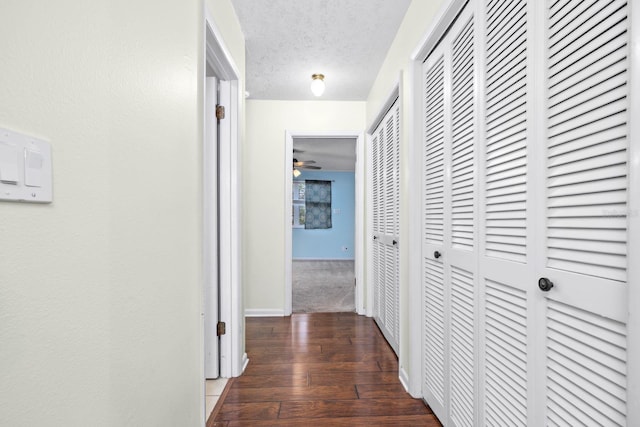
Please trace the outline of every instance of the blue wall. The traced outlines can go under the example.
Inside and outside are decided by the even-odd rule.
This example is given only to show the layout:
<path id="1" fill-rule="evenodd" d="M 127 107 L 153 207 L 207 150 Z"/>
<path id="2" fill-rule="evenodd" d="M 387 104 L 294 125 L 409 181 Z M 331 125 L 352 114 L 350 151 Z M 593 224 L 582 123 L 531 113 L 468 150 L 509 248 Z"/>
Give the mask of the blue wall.
<path id="1" fill-rule="evenodd" d="M 351 172 L 333 172 L 307 171 L 301 170 L 302 174 L 293 180 L 327 180 L 332 181 L 332 229 L 308 230 L 297 228 L 293 228 L 293 259 L 354 259 L 355 217 L 355 174 Z M 336 213 L 337 208 L 340 213 Z M 347 250 L 343 251 L 344 246 Z"/>

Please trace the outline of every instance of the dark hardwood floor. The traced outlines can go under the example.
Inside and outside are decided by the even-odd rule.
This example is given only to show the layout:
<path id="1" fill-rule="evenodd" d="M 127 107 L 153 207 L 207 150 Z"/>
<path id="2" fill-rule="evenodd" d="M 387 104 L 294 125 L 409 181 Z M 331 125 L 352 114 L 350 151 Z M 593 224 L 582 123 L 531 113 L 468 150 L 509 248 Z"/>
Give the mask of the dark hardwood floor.
<path id="1" fill-rule="evenodd" d="M 438 420 L 421 400 L 411 398 L 398 381 L 398 361 L 372 319 L 350 313 L 314 313 L 275 318 L 248 318 L 246 322 L 246 347 L 250 362 L 245 373 L 232 381 L 216 406 L 208 423 L 207 427 L 266 426 L 441 426 Z"/>

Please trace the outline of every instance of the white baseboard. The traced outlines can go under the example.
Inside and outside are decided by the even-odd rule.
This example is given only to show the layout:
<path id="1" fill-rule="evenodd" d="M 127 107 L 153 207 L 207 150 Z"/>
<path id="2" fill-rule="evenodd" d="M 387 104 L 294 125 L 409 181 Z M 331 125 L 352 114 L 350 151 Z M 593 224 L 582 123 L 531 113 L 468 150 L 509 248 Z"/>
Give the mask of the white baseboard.
<path id="1" fill-rule="evenodd" d="M 401 383 L 407 392 L 414 398 L 422 398 L 420 389 L 416 387 L 416 389 L 412 389 L 411 382 L 407 373 L 404 367 L 400 367 L 399 371 L 399 379 Z"/>
<path id="2" fill-rule="evenodd" d="M 247 353 L 245 352 L 242 357 L 242 369 L 241 373 L 244 373 L 248 365 L 249 361 L 249 359 Z"/>
<path id="3" fill-rule="evenodd" d="M 410 393 L 409 380 L 408 375 L 404 368 L 400 366 L 399 373 L 399 379 L 405 390 L 409 393 Z"/>
<path id="4" fill-rule="evenodd" d="M 278 309 L 245 309 L 245 317 L 284 317 L 285 315 L 284 310 Z"/>

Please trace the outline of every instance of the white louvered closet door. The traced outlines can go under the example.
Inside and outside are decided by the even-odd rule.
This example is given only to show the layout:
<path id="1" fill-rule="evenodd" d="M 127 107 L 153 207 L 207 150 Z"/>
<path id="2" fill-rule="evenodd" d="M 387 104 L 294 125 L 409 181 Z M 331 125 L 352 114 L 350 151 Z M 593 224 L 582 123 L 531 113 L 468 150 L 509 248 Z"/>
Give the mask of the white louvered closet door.
<path id="1" fill-rule="evenodd" d="M 399 104 L 396 100 L 373 134 L 372 145 L 373 164 L 372 168 L 373 180 L 373 224 L 374 300 L 374 317 L 384 335 L 393 349 L 398 353 L 399 331 L 399 235 L 400 221 L 399 213 L 400 169 L 400 115 Z"/>
<path id="2" fill-rule="evenodd" d="M 629 188 L 630 22 L 628 0 L 479 0 L 470 2 L 426 60 L 423 67 L 424 127 L 423 154 L 423 395 L 445 426 L 625 426 L 627 410 L 627 363 L 629 195 L 636 191 Z"/>
<path id="3" fill-rule="evenodd" d="M 448 426 L 474 426 L 477 406 L 475 388 L 477 373 L 475 354 L 476 347 L 477 263 L 477 247 L 474 220 L 477 213 L 476 142 L 476 55 L 475 30 L 472 10 L 468 6 L 454 24 L 448 34 L 424 64 L 425 94 L 424 105 L 425 130 L 423 147 L 424 165 L 423 175 L 424 213 L 423 239 L 424 363 L 423 388 L 427 400 L 440 420 Z"/>
<path id="4" fill-rule="evenodd" d="M 535 145 L 530 139 L 533 118 L 531 100 L 534 95 L 531 88 L 532 74 L 531 19 L 530 4 L 524 0 L 503 1 L 494 0 L 484 2 L 482 25 L 484 34 L 483 47 L 483 135 L 481 149 L 480 198 L 481 202 L 479 226 L 480 231 L 479 288 L 481 295 L 481 347 L 479 353 L 482 370 L 480 388 L 482 395 L 481 424 L 491 426 L 528 426 L 536 417 L 536 409 L 532 402 L 543 391 L 534 389 L 535 368 L 531 362 L 537 350 L 535 339 L 535 319 L 532 315 L 536 296 L 535 277 L 533 183 L 536 177 L 533 153 Z"/>
<path id="5" fill-rule="evenodd" d="M 382 213 L 381 204 L 382 197 L 381 193 L 383 189 L 381 183 L 380 173 L 382 168 L 380 153 L 380 148 L 381 130 L 376 130 L 373 135 L 371 147 L 372 167 L 371 178 L 372 176 L 372 203 L 373 231 L 372 255 L 373 269 L 373 309 L 374 317 L 380 313 L 381 299 L 381 287 L 384 282 L 384 266 L 382 257 L 383 251 L 383 247 L 377 237 L 382 233 L 381 220 Z"/>
<path id="6" fill-rule="evenodd" d="M 546 98 L 546 144 L 543 199 L 539 200 L 539 228 L 544 237 L 540 244 L 538 278 L 547 278 L 554 286 L 547 292 L 540 291 L 545 328 L 544 341 L 539 344 L 545 353 L 544 365 L 540 370 L 546 385 L 546 425 L 600 425 L 613 426 L 626 425 L 626 392 L 627 252 L 628 148 L 629 63 L 629 7 L 624 0 L 602 1 L 566 1 L 547 1 Z"/>

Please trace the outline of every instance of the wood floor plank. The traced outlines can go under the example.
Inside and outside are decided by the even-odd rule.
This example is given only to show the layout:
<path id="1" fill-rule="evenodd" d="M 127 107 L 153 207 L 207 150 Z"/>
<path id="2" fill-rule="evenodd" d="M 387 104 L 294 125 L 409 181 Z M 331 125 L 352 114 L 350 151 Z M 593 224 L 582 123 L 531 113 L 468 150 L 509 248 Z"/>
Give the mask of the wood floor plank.
<path id="1" fill-rule="evenodd" d="M 305 387 L 309 385 L 309 375 L 305 373 L 304 374 L 288 375 L 243 375 L 235 379 L 235 381 L 232 388 L 257 388 L 264 387 L 265 383 L 273 387 Z M 333 385 L 331 384 L 315 384 L 318 385 Z"/>
<path id="2" fill-rule="evenodd" d="M 420 401 L 413 399 L 362 399 L 358 400 L 331 400 L 305 401 L 293 402 L 295 401 L 282 402 L 278 419 L 297 418 L 316 418 L 339 417 L 385 416 L 414 415 L 425 415 L 430 413 L 430 410 Z"/>
<path id="3" fill-rule="evenodd" d="M 323 418 L 284 419 L 272 420 L 230 421 L 227 427 L 289 427 L 296 426 L 301 427 L 305 426 L 322 427 L 416 427 L 442 427 L 437 418 L 432 414 L 426 415 L 387 416 L 375 417 L 345 417 Z"/>
<path id="4" fill-rule="evenodd" d="M 360 399 L 413 399 L 410 394 L 405 391 L 404 387 L 400 384 L 396 383 L 394 384 L 386 384 L 383 388 L 378 384 L 357 384 L 356 387 L 357 393 Z"/>
<path id="5" fill-rule="evenodd" d="M 244 388 L 240 387 L 231 389 L 228 393 L 225 402 L 235 403 L 277 401 L 293 401 L 306 400 L 329 399 L 338 399 L 345 400 L 358 398 L 355 387 L 351 386 L 313 386 L 311 387 L 276 387 Z M 268 385 L 268 382 L 263 385 Z"/>
<path id="6" fill-rule="evenodd" d="M 240 403 L 227 403 L 225 401 L 215 419 L 216 422 L 220 422 L 230 420 L 256 420 L 277 419 L 281 404 L 277 402 Z"/>
<path id="7" fill-rule="evenodd" d="M 286 346 L 282 345 L 264 346 L 256 347 L 252 348 L 251 352 L 251 356 L 254 357 L 255 355 L 264 354 L 293 353 L 322 353 L 322 345 L 312 345 L 296 346 L 290 345 Z"/>
<path id="8" fill-rule="evenodd" d="M 280 339 L 280 343 L 286 343 L 290 346 L 298 346 L 321 345 L 344 344 L 346 345 L 351 344 L 350 337 L 327 338 L 329 337 L 321 338 L 312 338 L 303 334 L 300 334 L 292 336 L 283 335 L 279 337 L 267 336 L 259 338 L 247 339 L 246 342 L 247 348 L 255 346 L 270 346 L 278 343 L 278 339 Z"/>
<path id="9" fill-rule="evenodd" d="M 380 386 L 380 385 L 399 384 L 397 372 L 347 372 L 345 373 L 333 373 L 311 374 L 309 376 L 309 384 L 314 386 L 323 385 L 347 385 L 374 384 Z"/>
<path id="10" fill-rule="evenodd" d="M 282 374 L 287 375 L 299 374 L 307 372 L 311 373 L 332 372 L 357 372 L 361 371 L 366 372 L 381 370 L 378 362 L 374 361 L 368 362 L 346 362 L 324 363 L 281 363 L 264 365 L 250 364 L 245 371 L 244 375 Z"/>
<path id="11" fill-rule="evenodd" d="M 228 389 L 216 415 L 209 420 L 222 427 L 260 426 L 367 426 L 417 426 L 442 427 L 423 400 L 412 398 L 400 383 L 397 357 L 372 319 L 352 313 L 303 313 L 283 318 L 246 318 L 246 348 L 249 364 L 243 375 L 235 380 Z"/>
<path id="12" fill-rule="evenodd" d="M 283 353 L 251 353 L 250 360 L 255 364 L 291 363 L 311 363 L 334 362 L 361 362 L 378 361 L 391 363 L 395 362 L 395 357 L 387 352 L 379 351 L 375 352 L 356 351 L 352 352 L 310 353 L 281 352 Z"/>

